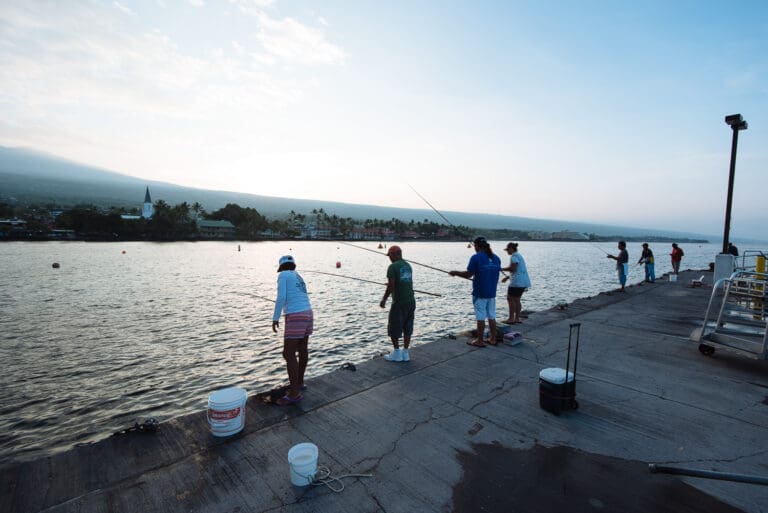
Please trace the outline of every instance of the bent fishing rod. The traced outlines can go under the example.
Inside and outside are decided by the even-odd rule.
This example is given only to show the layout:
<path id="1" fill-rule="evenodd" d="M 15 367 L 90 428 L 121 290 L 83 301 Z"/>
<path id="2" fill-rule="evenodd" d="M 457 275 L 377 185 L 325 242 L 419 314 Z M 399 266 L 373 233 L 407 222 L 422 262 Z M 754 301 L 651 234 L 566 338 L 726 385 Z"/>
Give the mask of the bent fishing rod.
<path id="1" fill-rule="evenodd" d="M 460 231 L 458 227 L 454 225 L 451 221 L 438 210 L 423 196 L 409 183 L 406 182 L 407 184 L 413 191 L 416 194 L 435 212 L 452 227 L 458 234 Z M 501 273 L 505 278 L 509 276 L 502 270 Z"/>
<path id="2" fill-rule="evenodd" d="M 302 272 L 321 274 L 331 276 L 345 278 L 358 281 L 380 285 L 386 286 L 388 283 L 383 283 L 371 280 L 364 279 L 351 276 L 344 275 L 314 270 L 303 270 Z M 442 294 L 433 293 L 414 289 L 413 291 L 418 293 L 425 294 L 437 297 L 442 297 Z"/>
<path id="3" fill-rule="evenodd" d="M 451 226 L 458 232 L 460 230 L 456 226 L 439 211 L 423 196 L 410 184 L 406 182 L 408 186 L 412 189 L 414 193 L 420 197 L 425 203 L 445 221 Z"/>
<path id="4" fill-rule="evenodd" d="M 437 271 L 451 275 L 449 271 L 448 271 L 431 266 L 408 259 L 403 259 L 410 263 L 428 268 Z M 382 256 L 386 256 L 388 254 L 366 248 L 342 241 L 338 241 L 339 243 L 359 249 L 369 251 Z M 465 279 L 471 280 L 471 278 L 467 278 Z"/>

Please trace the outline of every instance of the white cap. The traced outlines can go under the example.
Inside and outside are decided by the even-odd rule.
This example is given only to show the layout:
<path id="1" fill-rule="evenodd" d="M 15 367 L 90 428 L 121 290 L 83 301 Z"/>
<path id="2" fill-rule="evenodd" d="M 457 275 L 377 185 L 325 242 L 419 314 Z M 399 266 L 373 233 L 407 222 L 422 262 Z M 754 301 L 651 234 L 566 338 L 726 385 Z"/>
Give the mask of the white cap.
<path id="1" fill-rule="evenodd" d="M 279 258 L 279 267 L 286 263 L 291 263 L 295 264 L 294 256 L 290 255 L 286 255 Z"/>

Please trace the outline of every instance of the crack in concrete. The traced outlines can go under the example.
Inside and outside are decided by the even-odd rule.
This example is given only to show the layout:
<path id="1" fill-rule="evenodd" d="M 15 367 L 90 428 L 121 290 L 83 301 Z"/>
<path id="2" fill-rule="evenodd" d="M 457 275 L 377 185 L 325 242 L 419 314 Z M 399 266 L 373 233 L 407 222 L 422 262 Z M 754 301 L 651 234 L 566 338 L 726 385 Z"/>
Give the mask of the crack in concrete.
<path id="1" fill-rule="evenodd" d="M 741 455 L 731 458 L 722 458 L 718 459 L 704 458 L 698 459 L 676 460 L 672 460 L 661 463 L 665 464 L 671 463 L 674 464 L 708 463 L 733 463 L 743 459 L 762 456 L 768 453 L 768 449 L 764 449 L 756 452 Z"/>
<path id="2" fill-rule="evenodd" d="M 427 418 L 421 421 L 413 422 L 413 426 L 407 429 L 402 430 L 400 434 L 395 439 L 391 445 L 391 449 L 377 457 L 369 457 L 352 464 L 353 469 L 364 464 L 363 463 L 369 460 L 373 460 L 375 463 L 370 467 L 364 468 L 363 472 L 367 473 L 371 473 L 381 464 L 382 460 L 396 451 L 399 444 L 403 438 L 416 430 L 420 426 L 428 424 L 432 419 L 432 410 L 431 406 L 428 410 Z"/>
<path id="3" fill-rule="evenodd" d="M 474 404 L 474 405 L 467 410 L 467 413 L 475 414 L 474 411 L 477 408 L 497 399 L 499 397 L 506 394 L 509 390 L 505 390 L 506 384 L 511 380 L 516 378 L 514 377 L 509 377 L 499 386 L 491 389 L 491 392 L 499 390 L 500 393 L 494 394 L 487 399 Z M 509 387 L 512 389 L 520 385 L 521 381 L 518 379 L 513 386 Z"/>

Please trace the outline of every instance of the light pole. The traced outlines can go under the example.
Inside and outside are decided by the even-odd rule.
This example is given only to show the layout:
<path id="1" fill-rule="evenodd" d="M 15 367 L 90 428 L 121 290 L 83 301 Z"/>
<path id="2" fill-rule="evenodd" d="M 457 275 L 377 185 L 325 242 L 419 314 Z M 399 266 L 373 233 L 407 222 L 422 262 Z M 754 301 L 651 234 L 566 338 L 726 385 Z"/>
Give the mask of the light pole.
<path id="1" fill-rule="evenodd" d="M 726 253 L 728 248 L 732 204 L 733 184 L 734 180 L 736 156 L 738 139 L 738 131 L 748 129 L 748 124 L 743 118 L 741 114 L 733 114 L 725 117 L 725 122 L 731 127 L 733 132 L 730 165 L 725 222 L 722 253 Z"/>

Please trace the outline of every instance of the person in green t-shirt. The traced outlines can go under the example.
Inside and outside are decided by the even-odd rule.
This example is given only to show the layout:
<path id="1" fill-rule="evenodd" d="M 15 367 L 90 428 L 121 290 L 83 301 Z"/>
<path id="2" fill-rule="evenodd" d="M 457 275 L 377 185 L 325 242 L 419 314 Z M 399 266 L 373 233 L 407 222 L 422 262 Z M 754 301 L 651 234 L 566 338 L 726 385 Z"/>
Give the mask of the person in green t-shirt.
<path id="1" fill-rule="evenodd" d="M 388 319 L 388 333 L 393 345 L 393 351 L 385 356 L 386 360 L 394 362 L 405 362 L 410 361 L 409 349 L 413 326 L 415 307 L 412 276 L 412 269 L 409 263 L 402 259 L 402 252 L 399 246 L 393 245 L 388 249 L 387 254 L 391 262 L 387 270 L 387 277 L 388 281 L 386 290 L 380 304 L 380 308 L 385 308 L 387 299 L 391 294 L 393 298 Z M 403 350 L 399 346 L 399 339 L 402 335 L 403 339 Z"/>

